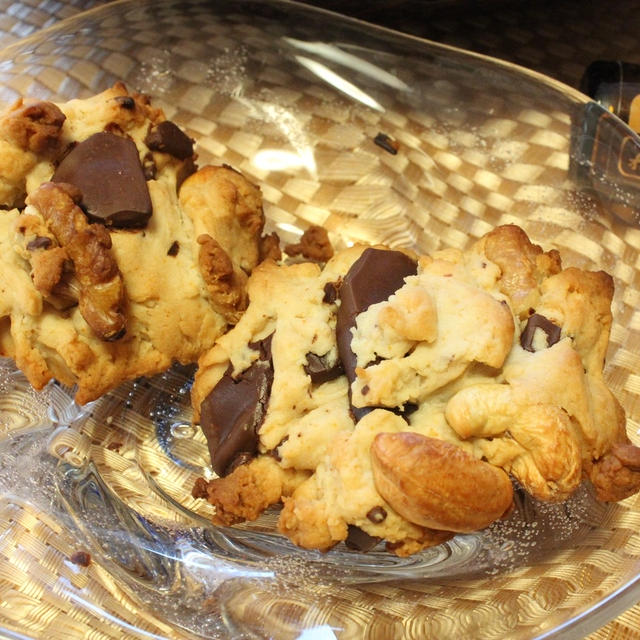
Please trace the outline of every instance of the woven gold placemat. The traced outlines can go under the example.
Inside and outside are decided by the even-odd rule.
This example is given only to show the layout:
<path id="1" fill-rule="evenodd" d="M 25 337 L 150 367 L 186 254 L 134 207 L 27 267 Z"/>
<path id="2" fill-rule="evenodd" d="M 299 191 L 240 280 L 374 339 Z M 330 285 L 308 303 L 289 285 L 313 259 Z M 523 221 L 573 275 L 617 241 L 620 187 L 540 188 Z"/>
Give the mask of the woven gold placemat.
<path id="1" fill-rule="evenodd" d="M 77 549 L 57 524 L 20 501 L 6 496 L 0 503 L 0 518 L 12 524 L 1 540 L 3 555 L 12 557 L 11 563 L 0 567 L 6 587 L 0 598 L 5 616 L 14 618 L 17 632 L 29 621 L 29 628 L 39 628 L 45 638 L 112 638 L 137 637 L 125 629 L 130 625 L 161 637 L 186 638 L 191 637 L 158 622 L 153 615 L 136 605 L 116 588 L 111 577 L 95 563 L 85 568 L 69 560 Z M 616 4 L 616 11 L 596 11 L 596 3 L 580 3 L 581 12 L 571 13 L 579 3 L 558 3 L 551 19 L 542 9 L 517 3 L 485 3 L 481 10 L 472 11 L 468 2 L 464 13 L 451 13 L 447 3 L 395 3 L 396 17 L 403 18 L 394 24 L 370 4 L 368 18 L 416 33 L 416 17 L 424 19 L 428 4 L 432 19 L 428 25 L 432 31 L 421 35 L 524 64 L 574 85 L 585 64 L 594 57 L 632 57 L 634 41 L 628 31 L 634 26 L 619 15 L 619 8 L 629 8 L 630 3 Z M 96 2 L 73 0 L 65 4 L 41 2 L 4 3 L 0 28 L 3 33 L 0 44 L 5 45 L 78 11 L 93 6 Z M 640 606 L 636 606 L 591 636 L 591 640 L 627 640 L 640 638 Z M 75 609 L 72 587 L 83 588 L 99 606 L 92 611 Z M 43 566 L 48 569 L 47 590 L 31 585 L 29 578 Z M 529 22 L 522 20 L 524 10 Z M 593 22 L 598 14 L 603 19 Z M 548 9 L 551 3 L 541 3 Z M 342 8 L 348 12 L 348 3 Z"/>

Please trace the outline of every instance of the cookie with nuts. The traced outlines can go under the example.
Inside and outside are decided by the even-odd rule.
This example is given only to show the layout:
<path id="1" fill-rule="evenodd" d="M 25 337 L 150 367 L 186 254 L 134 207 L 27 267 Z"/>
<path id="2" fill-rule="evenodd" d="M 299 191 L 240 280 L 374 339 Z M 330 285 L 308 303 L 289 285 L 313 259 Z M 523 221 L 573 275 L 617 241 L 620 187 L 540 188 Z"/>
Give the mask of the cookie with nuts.
<path id="1" fill-rule="evenodd" d="M 264 220 L 260 189 L 227 165 L 197 167 L 193 141 L 145 97 L 119 83 L 101 94 L 64 103 L 20 100 L 0 116 L 0 267 L 0 355 L 12 358 L 37 390 L 54 378 L 67 385 L 77 385 L 76 400 L 81 404 L 92 400 L 127 380 L 159 373 L 175 362 L 192 363 L 242 314 L 247 304 L 246 285 L 248 274 L 257 264 Z"/>
<path id="2" fill-rule="evenodd" d="M 381 247 L 354 247 L 338 253 L 322 267 L 311 263 L 279 265 L 268 260 L 255 269 L 248 283 L 250 305 L 236 326 L 200 359 L 192 394 L 195 417 L 207 438 L 216 479 L 198 481 L 193 494 L 209 500 L 215 507 L 214 522 L 227 525 L 258 517 L 270 504 L 282 503 L 277 528 L 295 543 L 306 548 L 328 550 L 341 541 L 364 551 L 384 540 L 388 550 L 403 557 L 439 543 L 458 533 L 482 529 L 511 511 L 514 480 L 534 497 L 552 502 L 567 499 L 583 481 L 591 482 L 601 500 L 621 500 L 640 489 L 640 451 L 626 436 L 624 412 L 604 381 L 603 369 L 611 322 L 612 280 L 607 274 L 563 267 L 557 251 L 543 251 L 517 226 L 505 225 L 485 235 L 467 251 L 445 250 L 428 257 Z"/>

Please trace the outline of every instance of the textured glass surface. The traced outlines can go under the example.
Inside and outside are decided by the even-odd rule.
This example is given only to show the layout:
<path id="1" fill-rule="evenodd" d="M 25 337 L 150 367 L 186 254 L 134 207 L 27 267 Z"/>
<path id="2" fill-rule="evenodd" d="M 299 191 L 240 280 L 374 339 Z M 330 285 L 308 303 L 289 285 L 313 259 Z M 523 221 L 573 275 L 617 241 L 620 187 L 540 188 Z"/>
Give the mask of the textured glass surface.
<path id="1" fill-rule="evenodd" d="M 262 186 L 269 226 L 286 242 L 295 240 L 306 223 L 323 224 L 337 248 L 361 240 L 430 251 L 447 247 L 463 248 L 497 224 L 516 222 L 536 243 L 562 251 L 565 264 L 607 270 L 615 277 L 614 324 L 605 377 L 627 411 L 629 436 L 637 443 L 640 416 L 638 286 L 640 235 L 630 208 L 635 195 L 584 154 L 586 97 L 552 80 L 506 64 L 377 29 L 324 12 L 284 2 L 165 2 L 117 2 L 79 16 L 5 51 L 0 57 L 0 101 L 6 105 L 22 95 L 58 100 L 90 96 L 119 80 L 147 94 L 196 140 L 199 163 L 229 163 Z M 597 503 L 585 487 L 564 505 L 544 505 L 518 495 L 517 508 L 509 519 L 404 560 L 378 550 L 361 555 L 341 545 L 327 554 L 301 551 L 274 531 L 274 513 L 232 530 L 209 525 L 210 508 L 189 495 L 195 478 L 210 473 L 204 436 L 190 421 L 189 391 L 194 369 L 179 367 L 152 379 L 132 382 L 84 408 L 73 404 L 72 391 L 53 384 L 37 394 L 7 361 L 0 363 L 0 602 L 0 626 L 38 637 L 95 635 L 99 637 L 185 637 L 300 638 L 313 630 L 323 638 L 534 638 L 562 633 L 578 638 L 601 625 L 640 597 L 640 499 L 609 505 Z M 605 133 L 612 149 L 627 130 L 614 120 Z M 373 142 L 380 132 L 396 141 L 395 154 Z M 68 560 L 78 550 L 91 554 L 87 568 Z"/>

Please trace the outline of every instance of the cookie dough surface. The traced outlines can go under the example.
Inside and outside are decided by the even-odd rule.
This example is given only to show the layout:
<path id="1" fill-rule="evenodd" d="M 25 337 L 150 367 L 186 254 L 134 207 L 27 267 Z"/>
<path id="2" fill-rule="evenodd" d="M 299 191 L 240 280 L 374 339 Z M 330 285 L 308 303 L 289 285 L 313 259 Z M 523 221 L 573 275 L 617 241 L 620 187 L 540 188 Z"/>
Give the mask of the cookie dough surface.
<path id="1" fill-rule="evenodd" d="M 512 225 L 496 228 L 466 252 L 448 250 L 415 259 L 415 274 L 401 277 L 393 294 L 359 308 L 355 282 L 374 288 L 381 277 L 363 267 L 382 248 L 353 247 L 334 256 L 323 268 L 309 263 L 282 265 L 267 261 L 255 269 L 248 283 L 249 307 L 239 323 L 200 359 L 192 394 L 195 415 L 208 439 L 216 480 L 199 482 L 193 494 L 207 498 L 216 508 L 214 523 L 229 524 L 257 517 L 268 505 L 282 502 L 278 529 L 301 547 L 326 550 L 343 540 L 362 549 L 384 539 L 392 552 L 405 556 L 459 533 L 485 527 L 511 509 L 513 478 L 537 499 L 564 501 L 587 478 L 603 500 L 620 500 L 640 488 L 639 450 L 626 437 L 624 412 L 605 384 L 602 372 L 611 324 L 612 279 L 604 273 L 562 268 L 559 255 L 532 244 L 522 230 Z M 356 319 L 346 339 L 352 353 L 346 358 L 339 345 L 345 334 L 340 317 L 349 310 Z M 252 399 L 235 412 L 225 410 L 241 397 Z"/>
<path id="2" fill-rule="evenodd" d="M 246 276 L 259 260 L 259 242 L 264 221 L 260 190 L 228 166 L 196 168 L 192 141 L 144 96 L 129 92 L 121 83 L 98 95 L 61 104 L 20 101 L 0 117 L 0 202 L 6 210 L 0 211 L 0 355 L 12 358 L 37 390 L 52 378 L 77 387 L 76 400 L 85 404 L 126 380 L 161 372 L 174 362 L 193 363 L 241 314 L 246 305 Z M 131 172 L 135 170 L 144 203 L 147 190 L 151 209 L 140 213 L 138 204 L 127 214 L 127 201 L 117 209 L 124 212 L 102 218 L 88 198 L 89 186 L 68 188 L 67 182 L 74 180 L 89 165 L 89 181 L 103 187 L 115 184 L 113 172 L 130 173 L 123 160 L 88 148 L 89 162 L 82 158 L 63 172 L 73 154 L 88 140 L 128 145 Z"/>

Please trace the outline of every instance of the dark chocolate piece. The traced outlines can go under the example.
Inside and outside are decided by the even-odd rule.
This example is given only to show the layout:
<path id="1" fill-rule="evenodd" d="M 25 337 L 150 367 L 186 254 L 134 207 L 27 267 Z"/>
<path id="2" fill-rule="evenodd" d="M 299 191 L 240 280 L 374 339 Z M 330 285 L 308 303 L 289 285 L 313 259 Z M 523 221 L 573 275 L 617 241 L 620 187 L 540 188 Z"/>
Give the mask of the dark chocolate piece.
<path id="1" fill-rule="evenodd" d="M 310 376 L 312 383 L 319 384 L 335 379 L 344 373 L 341 361 L 338 359 L 332 364 L 328 358 L 328 354 L 320 356 L 316 354 L 309 352 L 306 356 L 307 363 L 304 367 L 305 372 Z"/>
<path id="2" fill-rule="evenodd" d="M 348 535 L 345 541 L 345 545 L 349 548 L 361 552 L 366 552 L 371 550 L 380 542 L 381 538 L 375 537 L 370 535 L 360 528 L 354 525 L 348 525 Z"/>
<path id="3" fill-rule="evenodd" d="M 530 316 L 524 329 L 520 337 L 520 343 L 523 349 L 531 352 L 535 351 L 533 344 L 536 329 L 540 329 L 544 331 L 546 335 L 547 346 L 550 347 L 558 342 L 561 336 L 561 327 L 548 320 L 545 316 L 535 313 Z"/>
<path id="4" fill-rule="evenodd" d="M 355 327 L 357 315 L 365 311 L 373 304 L 387 300 L 394 293 L 403 286 L 405 277 L 417 274 L 417 264 L 407 255 L 398 251 L 367 248 L 352 266 L 344 278 L 339 290 L 340 305 L 337 314 L 336 334 L 339 354 L 350 385 L 355 381 L 356 355 L 351 351 L 352 328 Z M 351 409 L 356 422 L 374 407 L 352 407 Z"/>
<path id="5" fill-rule="evenodd" d="M 152 212 L 152 205 L 136 145 L 132 140 L 107 132 L 98 132 L 74 147 L 63 159 L 52 177 L 52 182 L 73 184 L 82 194 L 81 205 L 90 220 L 119 228 L 140 228 L 145 226 Z"/>
<path id="6" fill-rule="evenodd" d="M 398 152 L 398 143 L 386 134 L 379 132 L 374 139 L 374 143 L 393 155 L 396 155 Z"/>
<path id="7" fill-rule="evenodd" d="M 406 402 L 401 410 L 397 408 L 393 411 L 403 418 L 409 425 L 410 423 L 408 417 L 415 412 L 420 406 L 417 404 Z"/>
<path id="8" fill-rule="evenodd" d="M 167 255 L 170 256 L 175 257 L 179 252 L 180 246 L 178 241 L 174 241 L 171 245 L 167 252 Z"/>
<path id="9" fill-rule="evenodd" d="M 121 107 L 127 110 L 133 110 L 135 107 L 135 101 L 132 97 L 128 96 L 117 96 L 115 99 L 116 103 L 117 101 Z"/>
<path id="10" fill-rule="evenodd" d="M 332 304 L 336 301 L 338 297 L 339 283 L 329 282 L 325 284 L 323 291 L 324 291 L 324 295 L 322 301 L 323 303 Z"/>
<path id="11" fill-rule="evenodd" d="M 387 513 L 385 509 L 381 506 L 376 506 L 371 509 L 367 512 L 366 516 L 371 522 L 375 524 L 379 524 L 383 522 L 387 517 Z"/>
<path id="12" fill-rule="evenodd" d="M 232 369 L 231 364 L 223 377 L 203 401 L 200 408 L 200 425 L 207 440 L 213 469 L 220 476 L 228 475 L 237 465 L 246 462 L 257 454 L 259 441 L 258 432 L 265 416 L 273 379 L 273 370 L 271 352 L 271 336 L 249 345 L 260 352 L 257 360 L 236 378 L 232 378 Z"/>
<path id="13" fill-rule="evenodd" d="M 226 470 L 226 475 L 228 475 L 234 471 L 238 467 L 251 461 L 255 457 L 255 453 L 246 452 L 242 452 L 235 456 L 232 460 L 228 466 Z"/>
<path id="14" fill-rule="evenodd" d="M 38 249 L 46 249 L 50 247 L 53 241 L 50 238 L 41 236 L 37 236 L 26 245 L 27 250 L 32 251 Z"/>
<path id="15" fill-rule="evenodd" d="M 151 150 L 170 154 L 176 158 L 183 160 L 193 156 L 193 140 L 186 135 L 175 123 L 167 120 L 160 123 L 149 130 L 144 140 L 145 144 Z"/>

